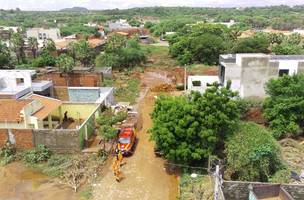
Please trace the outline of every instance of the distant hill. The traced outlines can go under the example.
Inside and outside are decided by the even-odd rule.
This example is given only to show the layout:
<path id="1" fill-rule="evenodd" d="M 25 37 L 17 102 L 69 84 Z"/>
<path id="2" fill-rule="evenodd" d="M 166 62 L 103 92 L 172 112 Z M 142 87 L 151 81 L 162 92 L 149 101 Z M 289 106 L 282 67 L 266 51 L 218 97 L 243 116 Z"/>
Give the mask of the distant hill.
<path id="1" fill-rule="evenodd" d="M 89 11 L 87 8 L 83 7 L 74 7 L 70 8 L 65 8 L 60 10 L 60 11 L 64 11 L 79 12 L 85 12 Z"/>

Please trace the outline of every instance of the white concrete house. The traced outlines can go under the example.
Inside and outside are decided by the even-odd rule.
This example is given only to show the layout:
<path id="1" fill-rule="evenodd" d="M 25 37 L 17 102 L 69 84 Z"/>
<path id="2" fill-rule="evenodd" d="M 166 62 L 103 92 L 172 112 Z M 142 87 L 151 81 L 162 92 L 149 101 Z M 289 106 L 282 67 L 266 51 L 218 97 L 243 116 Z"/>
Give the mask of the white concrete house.
<path id="1" fill-rule="evenodd" d="M 17 99 L 25 95 L 30 93 L 34 93 L 46 95 L 50 95 L 53 84 L 51 81 L 39 81 L 33 80 L 36 74 L 36 70 L 0 70 L 0 98 Z"/>
<path id="2" fill-rule="evenodd" d="M 219 77 L 217 76 L 188 76 L 187 84 L 188 88 L 188 91 L 200 91 L 198 92 L 204 93 L 207 88 L 212 84 L 216 82 L 219 83 Z"/>
<path id="3" fill-rule="evenodd" d="M 61 39 L 60 30 L 57 28 L 43 29 L 45 28 L 31 28 L 26 31 L 26 34 L 27 38 L 33 37 L 38 39 L 39 47 L 42 47 L 43 45 L 43 41 L 47 39 L 57 40 Z"/>
<path id="4" fill-rule="evenodd" d="M 270 55 L 259 53 L 249 53 L 247 54 L 234 54 L 220 55 L 219 74 L 220 83 L 223 85 L 226 85 L 227 81 L 230 80 L 232 89 L 239 92 L 239 95 L 243 98 L 262 98 L 266 97 L 265 88 L 265 84 L 272 78 L 283 76 L 284 74 L 291 75 L 304 72 L 304 55 Z"/>

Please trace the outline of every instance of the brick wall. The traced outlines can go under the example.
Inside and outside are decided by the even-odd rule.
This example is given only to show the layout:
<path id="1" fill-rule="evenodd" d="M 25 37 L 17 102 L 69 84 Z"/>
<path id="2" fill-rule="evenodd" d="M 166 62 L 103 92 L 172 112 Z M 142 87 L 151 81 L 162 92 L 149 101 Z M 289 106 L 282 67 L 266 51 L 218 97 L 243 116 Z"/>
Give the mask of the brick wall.
<path id="1" fill-rule="evenodd" d="M 266 183 L 252 182 L 232 181 L 224 181 L 223 184 L 223 190 L 222 188 L 225 198 L 225 200 L 248 200 L 249 192 L 249 188 L 247 187 L 251 184 L 254 186 L 273 185 L 277 185 L 275 184 Z M 282 184 L 281 187 L 285 189 L 295 200 L 303 200 L 304 198 L 304 185 L 302 184 L 295 185 L 291 184 Z"/>
<path id="2" fill-rule="evenodd" d="M 15 140 L 15 145 L 17 149 L 30 149 L 36 147 L 40 144 L 44 145 L 54 152 L 65 153 L 80 152 L 81 150 L 79 138 L 79 134 L 78 130 L 67 130 L 55 129 L 51 130 L 47 129 L 43 130 L 21 129 L 10 129 L 11 132 Z M 0 148 L 4 146 L 8 139 L 8 129 L 0 129 Z"/>
<path id="3" fill-rule="evenodd" d="M 29 149 L 34 147 L 33 140 L 33 134 L 31 129 L 10 129 L 11 132 L 15 140 L 15 144 L 16 148 L 21 149 Z M 8 129 L 0 129 L 0 147 L 4 146 L 4 145 L 8 139 Z"/>
<path id="4" fill-rule="evenodd" d="M 302 184 L 303 185 L 297 184 L 283 184 L 282 187 L 283 188 L 296 200 L 303 200 L 304 198 L 304 185 Z"/>
<path id="5" fill-rule="evenodd" d="M 4 146 L 8 138 L 7 137 L 7 130 L 5 129 L 0 129 L 0 147 Z"/>
<path id="6" fill-rule="evenodd" d="M 22 149 L 29 149 L 34 147 L 33 140 L 33 134 L 31 129 L 12 129 L 12 134 L 14 135 L 16 142 L 16 147 Z"/>
<path id="7" fill-rule="evenodd" d="M 64 101 L 69 101 L 69 99 L 68 88 L 64 86 L 64 87 L 59 86 L 57 87 L 53 87 L 53 92 L 54 98 Z"/>
<path id="8" fill-rule="evenodd" d="M 102 82 L 103 77 L 101 72 L 82 72 L 84 73 L 77 72 L 68 74 L 64 74 L 57 72 L 50 72 L 52 73 L 47 73 L 41 74 L 36 78 L 39 80 L 50 80 L 53 82 L 54 86 L 61 86 L 80 87 L 100 87 Z"/>
<path id="9" fill-rule="evenodd" d="M 80 152 L 81 150 L 78 130 L 55 129 L 51 130 L 47 129 L 42 129 L 44 130 L 33 130 L 35 147 L 39 144 L 43 144 L 44 145 L 52 151 L 60 153 L 67 153 Z"/>

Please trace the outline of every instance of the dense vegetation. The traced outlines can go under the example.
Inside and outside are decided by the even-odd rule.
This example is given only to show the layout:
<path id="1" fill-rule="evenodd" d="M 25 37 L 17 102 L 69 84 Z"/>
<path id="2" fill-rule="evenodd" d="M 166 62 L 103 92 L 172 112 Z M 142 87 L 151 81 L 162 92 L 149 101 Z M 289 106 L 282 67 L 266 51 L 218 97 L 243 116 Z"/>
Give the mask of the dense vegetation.
<path id="1" fill-rule="evenodd" d="M 303 73 L 298 75 L 288 76 L 286 75 L 277 79 L 273 79 L 268 82 L 266 86 L 266 91 L 269 96 L 265 99 L 264 104 L 264 114 L 265 118 L 269 121 L 269 125 L 274 131 L 274 136 L 279 139 L 280 138 L 292 135 L 298 135 L 303 132 L 304 110 L 304 77 Z"/>
<path id="2" fill-rule="evenodd" d="M 274 29 L 289 30 L 296 28 L 304 28 L 303 20 L 304 6 L 296 6 L 292 7 L 284 6 L 270 6 L 272 7 L 248 8 L 241 9 L 231 8 L 202 8 L 180 7 L 158 7 L 136 8 L 122 10 L 116 9 L 112 10 L 77 12 L 58 11 L 56 12 L 38 12 L 14 10 L 5 11 L 1 9 L 0 16 L 0 25 L 17 26 L 21 26 L 25 28 L 38 26 L 57 27 L 55 26 L 64 27 L 80 26 L 90 21 L 97 22 L 105 22 L 108 20 L 122 18 L 138 18 L 139 15 L 143 18 L 149 17 L 151 21 L 162 20 L 170 20 L 174 19 L 178 21 L 184 20 L 203 21 L 213 20 L 226 22 L 230 20 L 234 20 L 241 23 L 237 26 L 243 29 L 250 28 L 260 29 L 269 26 L 273 27 Z M 177 31 L 172 29 L 169 31 Z"/>
<path id="3" fill-rule="evenodd" d="M 233 28 L 228 28 L 223 25 L 204 23 L 200 23 L 195 25 L 187 25 L 181 30 L 172 36 L 168 37 L 167 38 L 170 44 L 170 54 L 178 60 L 182 64 L 203 63 L 209 65 L 213 65 L 218 63 L 219 55 L 225 53 L 274 53 L 279 55 L 283 55 L 303 54 L 303 40 L 298 32 L 286 36 L 282 34 L 270 33 L 257 33 L 252 36 L 244 38 L 239 37 L 242 33 L 239 29 Z"/>
<path id="4" fill-rule="evenodd" d="M 95 63 L 97 67 L 110 67 L 118 69 L 134 66 L 142 63 L 146 61 L 146 55 L 139 44 L 138 38 L 135 37 L 129 40 L 128 40 L 124 37 L 118 34 L 113 34 L 107 42 L 106 47 L 104 52 L 103 52 L 96 58 Z"/>
<path id="5" fill-rule="evenodd" d="M 156 101 L 154 110 L 152 114 L 153 126 L 151 130 L 152 135 L 151 136 L 156 143 L 156 148 L 163 153 L 166 158 L 173 162 L 190 164 L 198 161 L 202 161 L 207 158 L 210 154 L 219 153 L 223 148 L 223 143 L 234 131 L 238 123 L 240 115 L 237 101 L 233 98 L 237 95 L 229 89 L 229 86 L 221 88 L 216 84 L 201 94 L 196 92 L 186 96 L 177 97 L 163 96 L 159 97 Z"/>
<path id="6" fill-rule="evenodd" d="M 273 175 L 282 167 L 280 157 L 280 150 L 278 145 L 270 132 L 256 124 L 252 123 L 242 123 L 239 130 L 231 137 L 227 143 L 226 151 L 227 155 L 227 165 L 228 163 L 227 172 L 231 174 L 231 177 L 234 179 L 246 181 L 260 181 L 267 182 L 272 175 Z"/>

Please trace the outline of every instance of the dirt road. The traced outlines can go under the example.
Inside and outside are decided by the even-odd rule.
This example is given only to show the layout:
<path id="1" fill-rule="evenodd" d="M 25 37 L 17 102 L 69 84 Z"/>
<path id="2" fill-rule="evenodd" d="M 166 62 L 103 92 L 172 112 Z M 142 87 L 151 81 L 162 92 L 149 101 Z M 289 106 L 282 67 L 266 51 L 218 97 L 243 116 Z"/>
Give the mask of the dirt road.
<path id="1" fill-rule="evenodd" d="M 127 163 L 122 168 L 122 172 L 126 178 L 119 183 L 116 182 L 111 169 L 111 165 L 109 165 L 103 174 L 100 182 L 95 185 L 93 194 L 95 200 L 126 200 L 130 199 L 135 200 L 175 200 L 176 198 L 178 181 L 176 176 L 168 174 L 164 166 L 164 160 L 155 156 L 153 151 L 154 145 L 149 139 L 148 129 L 152 127 L 152 122 L 149 114 L 150 114 L 153 108 L 156 93 L 149 92 L 149 88 L 153 87 L 159 84 L 171 82 L 167 79 L 165 74 L 152 72 L 145 72 L 141 77 L 141 82 L 143 86 L 139 100 L 138 109 L 141 114 L 142 124 L 142 128 L 138 134 L 138 143 L 133 156 L 125 159 Z"/>
<path id="2" fill-rule="evenodd" d="M 0 200 L 55 200 L 74 200 L 78 199 L 72 189 L 64 185 L 58 184 L 58 182 L 40 173 L 35 172 L 25 167 L 21 163 L 15 162 L 4 167 L 0 167 Z"/>

